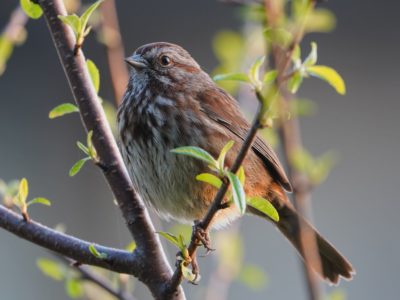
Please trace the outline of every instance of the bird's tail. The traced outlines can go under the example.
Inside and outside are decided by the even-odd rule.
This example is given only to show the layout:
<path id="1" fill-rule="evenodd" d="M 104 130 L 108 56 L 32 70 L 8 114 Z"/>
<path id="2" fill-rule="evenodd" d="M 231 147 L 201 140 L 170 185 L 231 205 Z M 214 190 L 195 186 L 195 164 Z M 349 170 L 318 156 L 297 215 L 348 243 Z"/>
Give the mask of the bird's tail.
<path id="1" fill-rule="evenodd" d="M 303 259 L 304 256 L 301 247 L 299 231 L 300 218 L 302 218 L 308 229 L 313 231 L 315 235 L 322 268 L 322 273 L 318 275 L 333 284 L 338 284 L 340 277 L 351 280 L 354 273 L 355 273 L 353 268 L 349 261 L 341 254 L 326 240 L 314 229 L 310 223 L 306 221 L 289 205 L 282 204 L 282 201 L 278 201 L 280 202 L 277 208 L 280 218 L 279 222 L 275 223 L 279 229 L 297 250 Z M 249 212 L 261 216 L 270 220 L 268 217 L 249 207 Z M 316 270 L 315 266 L 312 265 L 313 269 Z M 273 201 L 271 202 L 274 204 L 277 202 Z"/>
<path id="2" fill-rule="evenodd" d="M 304 222 L 308 228 L 308 230 L 312 230 L 315 235 L 322 268 L 322 272 L 321 276 L 333 284 L 337 284 L 339 280 L 340 276 L 348 280 L 352 279 L 354 272 L 353 268 L 349 261 L 340 253 L 326 240 L 306 221 Z M 300 244 L 299 227 L 300 217 L 294 209 L 287 206 L 284 206 L 278 210 L 280 217 L 280 221 L 276 224 L 279 229 L 288 239 L 294 246 L 303 258 L 303 252 Z M 313 266 L 314 269 L 317 269 Z"/>

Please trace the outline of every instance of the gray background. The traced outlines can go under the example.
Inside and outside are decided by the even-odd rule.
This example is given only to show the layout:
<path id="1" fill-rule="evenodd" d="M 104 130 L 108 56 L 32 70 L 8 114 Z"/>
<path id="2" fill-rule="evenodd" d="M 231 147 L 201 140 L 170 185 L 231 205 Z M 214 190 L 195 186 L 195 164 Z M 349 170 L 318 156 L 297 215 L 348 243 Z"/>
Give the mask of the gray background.
<path id="1" fill-rule="evenodd" d="M 315 100 L 319 106 L 319 114 L 302 122 L 305 145 L 315 155 L 334 148 L 340 154 L 341 160 L 326 182 L 313 193 L 315 221 L 320 231 L 348 256 L 357 270 L 357 275 L 351 283 L 344 282 L 339 286 L 346 291 L 349 299 L 398 299 L 400 290 L 398 277 L 400 245 L 398 235 L 400 205 L 398 200 L 399 140 L 399 56 L 400 50 L 398 13 L 400 6 L 397 1 L 331 1 L 325 5 L 337 13 L 338 25 L 335 33 L 314 35 L 310 37 L 318 42 L 320 63 L 335 67 L 346 79 L 349 93 L 342 98 L 325 84 L 316 80 L 309 80 L 301 90 L 301 94 Z M 32 217 L 52 227 L 61 221 L 66 224 L 69 232 L 82 238 L 113 246 L 122 247 L 130 240 L 118 211 L 111 202 L 112 196 L 101 174 L 92 166 L 87 167 L 75 178 L 68 178 L 67 170 L 81 156 L 75 145 L 75 141 L 84 137 L 78 116 L 71 116 L 52 121 L 47 118 L 48 111 L 59 103 L 70 101 L 71 95 L 43 20 L 28 22 L 29 37 L 24 45 L 16 49 L 5 74 L 0 79 L 0 177 L 7 180 L 24 176 L 29 179 L 32 196 L 45 196 L 53 201 L 52 208 L 32 207 Z M 213 1 L 118 1 L 122 33 L 128 53 L 143 43 L 161 40 L 176 42 L 187 48 L 206 70 L 211 71 L 216 63 L 210 47 L 212 35 L 217 31 L 226 28 L 239 28 L 240 22 L 235 9 Z M 229 299 L 306 299 L 298 261 L 293 250 L 271 226 L 257 219 L 246 218 L 242 225 L 247 260 L 263 267 L 269 274 L 269 284 L 262 292 L 251 293 L 240 284 L 233 284 Z M 35 258 L 47 255 L 43 250 L 0 230 L 0 299 L 66 299 L 62 285 L 42 276 L 35 266 Z M 85 45 L 85 53 L 97 63 L 103 74 L 100 94 L 106 98 L 112 98 L 104 52 L 92 37 Z M 0 12 L 0 29 L 5 24 L 16 1 L 2 1 Z M 136 293 L 139 299 L 149 299 L 149 293 L 139 284 Z M 205 274 L 213 265 L 212 259 L 202 259 L 201 264 Z M 195 294 L 202 288 L 184 284 L 189 295 Z M 169 257 L 173 258 L 174 250 L 170 250 Z"/>

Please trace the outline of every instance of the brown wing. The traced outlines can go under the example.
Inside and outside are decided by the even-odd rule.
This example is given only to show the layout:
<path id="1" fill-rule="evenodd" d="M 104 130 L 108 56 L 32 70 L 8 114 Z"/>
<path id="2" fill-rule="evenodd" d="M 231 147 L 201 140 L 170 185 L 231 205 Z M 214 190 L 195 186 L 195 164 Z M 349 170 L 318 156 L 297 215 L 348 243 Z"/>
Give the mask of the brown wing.
<path id="1" fill-rule="evenodd" d="M 243 116 L 235 100 L 231 96 L 221 89 L 218 89 L 217 93 L 214 91 L 207 92 L 202 95 L 200 104 L 201 106 L 201 111 L 206 114 L 211 119 L 223 126 L 244 141 L 247 132 L 250 126 L 249 124 Z M 263 161 L 273 178 L 287 191 L 292 191 L 292 187 L 280 162 L 277 156 L 271 147 L 264 142 L 261 138 L 257 137 L 253 145 L 252 149 Z"/>

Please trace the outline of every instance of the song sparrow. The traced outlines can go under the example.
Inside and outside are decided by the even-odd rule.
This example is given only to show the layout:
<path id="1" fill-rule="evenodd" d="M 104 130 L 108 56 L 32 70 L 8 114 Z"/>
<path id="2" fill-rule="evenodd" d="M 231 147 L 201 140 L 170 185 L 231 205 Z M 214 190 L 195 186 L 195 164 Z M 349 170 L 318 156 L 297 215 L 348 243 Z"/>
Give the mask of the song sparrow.
<path id="1" fill-rule="evenodd" d="M 118 113 L 118 119 L 122 153 L 134 185 L 146 203 L 153 207 L 159 215 L 167 219 L 172 218 L 182 222 L 190 222 L 201 219 L 205 214 L 216 193 L 216 189 L 209 185 L 195 180 L 196 175 L 208 171 L 206 164 L 190 157 L 173 154 L 169 150 L 181 146 L 199 146 L 216 157 L 224 145 L 231 140 L 235 141 L 234 147 L 229 152 L 226 159 L 227 166 L 231 165 L 237 154 L 249 127 L 235 100 L 223 90 L 216 86 L 212 80 L 200 67 L 187 51 L 177 45 L 162 42 L 141 46 L 126 61 L 133 67 L 127 89 Z M 298 229 L 299 217 L 283 190 L 291 191 L 291 186 L 283 168 L 271 147 L 258 137 L 244 162 L 246 177 L 245 191 L 247 195 L 264 197 L 270 201 L 279 212 L 280 221 L 274 224 L 300 252 Z M 316 232 L 318 246 L 322 264 L 322 277 L 333 283 L 337 283 L 340 276 L 348 279 L 352 278 L 353 269 L 350 263 L 328 242 Z M 213 227 L 224 226 L 241 215 L 234 204 L 227 208 L 219 210 L 213 221 Z M 248 213 L 257 214 L 257 212 L 248 208 Z"/>

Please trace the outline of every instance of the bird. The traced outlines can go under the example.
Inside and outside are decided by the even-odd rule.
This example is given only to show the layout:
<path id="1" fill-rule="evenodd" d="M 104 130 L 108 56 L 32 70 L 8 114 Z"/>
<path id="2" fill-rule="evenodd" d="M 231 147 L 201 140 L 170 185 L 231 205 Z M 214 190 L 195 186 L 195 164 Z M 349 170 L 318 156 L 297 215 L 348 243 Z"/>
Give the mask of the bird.
<path id="1" fill-rule="evenodd" d="M 236 100 L 214 82 L 185 49 L 178 45 L 166 42 L 155 42 L 138 47 L 126 61 L 130 67 L 130 76 L 126 91 L 120 105 L 117 118 L 121 152 L 134 186 L 146 204 L 154 209 L 161 218 L 191 224 L 204 217 L 215 196 L 217 190 L 209 184 L 196 180 L 196 175 L 209 171 L 207 164 L 191 157 L 175 154 L 170 150 L 184 146 L 193 146 L 200 147 L 216 157 L 227 142 L 233 141 L 234 145 L 227 154 L 225 163 L 228 168 L 233 164 L 250 126 L 242 113 Z M 279 214 L 279 221 L 275 221 L 247 205 L 246 214 L 259 216 L 273 223 L 297 250 L 299 254 L 303 256 L 300 243 L 299 222 L 303 220 L 306 227 L 314 232 L 321 262 L 320 277 L 333 284 L 337 284 L 340 278 L 352 279 L 354 270 L 351 264 L 334 246 L 318 233 L 310 223 L 300 216 L 288 198 L 287 193 L 292 191 L 292 187 L 282 165 L 272 147 L 258 135 L 243 163 L 246 179 L 244 187 L 246 195 L 263 197 L 275 207 Z M 212 221 L 212 228 L 218 229 L 227 226 L 242 215 L 235 205 L 227 205 L 224 209 L 218 210 Z M 311 265 L 317 271 L 317 266 Z"/>

